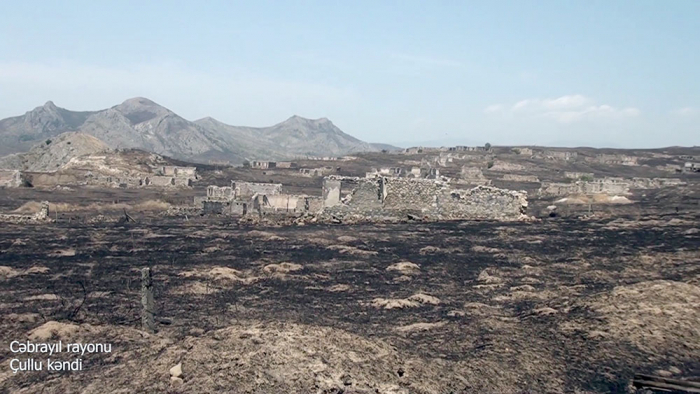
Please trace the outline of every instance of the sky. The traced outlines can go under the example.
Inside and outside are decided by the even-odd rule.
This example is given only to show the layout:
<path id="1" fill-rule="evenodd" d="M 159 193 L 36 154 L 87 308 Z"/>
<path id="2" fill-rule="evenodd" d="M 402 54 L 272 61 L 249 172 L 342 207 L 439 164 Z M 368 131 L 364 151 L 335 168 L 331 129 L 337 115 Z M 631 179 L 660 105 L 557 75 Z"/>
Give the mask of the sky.
<path id="1" fill-rule="evenodd" d="M 291 1 L 40 1 L 5 2 L 0 13 L 0 118 L 19 115 L 50 100 L 70 110 L 95 110 L 111 107 L 131 97 L 144 96 L 191 120 L 211 116 L 230 125 L 269 126 L 295 115 L 311 118 L 326 117 L 344 131 L 365 141 L 391 143 L 401 146 L 473 144 L 575 146 L 642 148 L 700 144 L 700 1 L 617 0 L 421 1 Z"/>

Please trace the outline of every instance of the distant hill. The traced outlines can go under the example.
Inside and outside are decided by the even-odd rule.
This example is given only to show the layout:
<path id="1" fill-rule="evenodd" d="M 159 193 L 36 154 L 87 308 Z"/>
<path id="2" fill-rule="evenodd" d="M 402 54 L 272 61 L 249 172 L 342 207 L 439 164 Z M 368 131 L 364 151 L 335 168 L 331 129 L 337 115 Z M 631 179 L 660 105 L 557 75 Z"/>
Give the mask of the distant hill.
<path id="1" fill-rule="evenodd" d="M 7 169 L 14 169 L 26 171 L 30 171 L 49 172 L 59 170 L 72 159 L 81 156 L 110 151 L 109 146 L 95 137 L 86 134 L 74 132 L 67 132 L 39 143 L 27 152 L 8 155 L 4 157 L 0 158 L 0 168 Z"/>
<path id="2" fill-rule="evenodd" d="M 50 101 L 24 115 L 0 120 L 0 155 L 25 152 L 38 143 L 68 131 L 76 131 L 93 136 L 103 141 L 111 148 L 137 148 L 188 161 L 203 162 L 210 160 L 228 160 L 234 163 L 239 163 L 245 160 L 266 159 L 276 160 L 307 156 L 336 156 L 359 152 L 370 152 L 388 148 L 383 145 L 371 144 L 352 137 L 338 128 L 329 120 L 324 118 L 314 120 L 293 116 L 285 121 L 269 127 L 258 128 L 227 125 L 212 118 L 206 118 L 191 122 L 146 98 L 133 98 L 111 108 L 92 112 L 75 112 L 60 108 Z"/>

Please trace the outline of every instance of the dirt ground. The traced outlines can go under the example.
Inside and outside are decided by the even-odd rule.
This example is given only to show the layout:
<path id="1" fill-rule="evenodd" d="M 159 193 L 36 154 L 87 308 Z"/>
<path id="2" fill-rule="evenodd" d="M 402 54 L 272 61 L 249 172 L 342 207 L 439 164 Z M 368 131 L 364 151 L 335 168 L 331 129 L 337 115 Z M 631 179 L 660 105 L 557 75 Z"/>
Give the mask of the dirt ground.
<path id="1" fill-rule="evenodd" d="M 648 373 L 687 379 L 700 378 L 700 214 L 682 211 L 678 213 L 584 220 L 561 218 L 519 223 L 472 222 L 381 224 L 348 226 L 313 225 L 281 227 L 244 227 L 219 218 L 153 218 L 135 223 L 101 223 L 89 225 L 76 221 L 42 225 L 3 224 L 0 228 L 0 285 L 1 347 L 0 392 L 42 393 L 161 392 L 184 393 L 206 392 L 413 393 L 627 392 L 634 373 Z M 9 342 L 25 340 L 112 343 L 112 353 L 84 354 L 82 372 L 11 372 Z M 140 268 L 153 268 L 159 332 L 153 335 L 140 331 Z M 183 380 L 171 380 L 169 369 L 181 362 Z"/>

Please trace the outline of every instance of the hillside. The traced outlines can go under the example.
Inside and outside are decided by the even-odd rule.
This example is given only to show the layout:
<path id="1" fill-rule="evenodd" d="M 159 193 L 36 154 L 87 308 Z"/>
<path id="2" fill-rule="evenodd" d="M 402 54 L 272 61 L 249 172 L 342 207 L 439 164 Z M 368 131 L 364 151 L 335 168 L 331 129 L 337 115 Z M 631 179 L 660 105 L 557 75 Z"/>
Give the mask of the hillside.
<path id="1" fill-rule="evenodd" d="M 58 170 L 74 158 L 95 153 L 109 151 L 109 146 L 102 141 L 92 136 L 86 134 L 74 132 L 60 134 L 60 135 L 52 139 L 48 139 L 36 145 L 29 152 L 13 154 L 0 158 L 0 168 L 7 169 L 14 169 L 28 171 L 48 172 Z"/>
<path id="2" fill-rule="evenodd" d="M 266 159 L 274 160 L 295 158 L 301 156 L 334 156 L 360 152 L 370 152 L 385 149 L 359 140 L 345 133 L 326 118 L 314 120 L 294 116 L 285 121 L 269 127 L 258 128 L 227 125 L 212 118 L 206 118 L 192 122 L 146 98 L 133 98 L 108 109 L 91 112 L 76 112 L 57 107 L 52 101 L 23 115 L 0 120 L 0 155 L 25 152 L 38 143 L 68 131 L 78 131 L 95 137 L 103 141 L 111 148 L 135 148 L 149 151 L 179 159 L 197 162 L 206 162 L 210 160 L 227 160 L 238 164 L 245 160 Z"/>

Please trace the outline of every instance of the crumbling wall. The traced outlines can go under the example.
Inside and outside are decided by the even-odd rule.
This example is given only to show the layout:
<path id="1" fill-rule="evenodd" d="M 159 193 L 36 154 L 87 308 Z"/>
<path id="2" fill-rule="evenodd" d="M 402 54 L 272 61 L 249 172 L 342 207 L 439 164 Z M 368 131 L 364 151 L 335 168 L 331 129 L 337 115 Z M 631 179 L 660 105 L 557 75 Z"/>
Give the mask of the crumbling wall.
<path id="1" fill-rule="evenodd" d="M 297 168 L 298 166 L 298 164 L 294 162 L 277 162 L 276 165 L 277 168 Z"/>
<path id="2" fill-rule="evenodd" d="M 687 183 L 677 178 L 640 178 L 636 177 L 632 178 L 630 187 L 637 189 L 651 189 L 667 187 L 683 185 Z"/>
<path id="3" fill-rule="evenodd" d="M 221 187 L 213 185 L 207 186 L 207 199 L 219 199 L 232 200 L 235 195 L 233 187 Z"/>
<path id="4" fill-rule="evenodd" d="M 430 180 L 418 179 L 399 179 L 385 178 L 384 181 L 385 188 L 384 209 L 390 209 L 399 210 L 403 209 L 421 211 L 436 210 L 437 206 L 437 199 L 440 191 L 444 186 L 442 183 Z"/>
<path id="5" fill-rule="evenodd" d="M 257 194 L 264 195 L 271 195 L 280 194 L 282 186 L 281 184 L 265 183 L 259 183 L 235 181 L 231 183 L 235 193 L 235 199 L 248 199 Z"/>
<path id="6" fill-rule="evenodd" d="M 10 214 L 0 214 L 0 222 L 21 223 L 34 223 L 51 221 L 50 217 L 49 206 L 49 201 L 42 201 L 39 211 L 32 215 Z"/>
<path id="7" fill-rule="evenodd" d="M 144 178 L 144 186 L 158 186 L 162 187 L 169 186 L 175 186 L 175 178 L 171 176 L 152 176 Z"/>
<path id="8" fill-rule="evenodd" d="M 299 208 L 303 208 L 303 205 L 298 203 L 301 197 L 300 196 L 285 194 L 277 194 L 273 195 L 268 195 L 260 196 L 263 200 L 262 207 L 268 209 L 279 211 L 286 211 L 293 212 L 297 210 L 298 204 Z"/>
<path id="9" fill-rule="evenodd" d="M 322 194 L 324 207 L 332 207 L 340 204 L 341 190 L 341 180 L 333 178 L 324 178 Z"/>
<path id="10" fill-rule="evenodd" d="M 485 177 L 481 169 L 477 167 L 467 166 L 462 166 L 460 176 L 465 183 L 475 185 L 490 185 L 492 181 Z"/>
<path id="11" fill-rule="evenodd" d="M 527 205 L 526 193 L 481 186 L 468 190 L 453 189 L 447 182 L 436 180 L 384 177 L 377 177 L 373 179 L 359 179 L 348 197 L 337 204 L 324 207 L 324 213 L 336 216 L 350 216 L 367 220 L 380 220 L 384 218 L 400 218 L 411 215 L 434 219 L 515 219 L 525 212 Z"/>
<path id="12" fill-rule="evenodd" d="M 24 180 L 21 172 L 17 170 L 6 170 L 0 169 L 0 187 L 20 187 L 24 182 Z"/>
<path id="13" fill-rule="evenodd" d="M 516 219 L 526 213 L 528 205 L 527 193 L 523 191 L 515 191 L 484 186 L 478 186 L 468 190 L 443 190 L 438 199 L 439 214 L 445 219 L 486 219 L 509 220 Z"/>
<path id="14" fill-rule="evenodd" d="M 493 165 L 489 170 L 494 171 L 522 171 L 526 168 L 524 166 L 516 163 L 507 162 L 503 161 L 496 161 Z"/>
<path id="15" fill-rule="evenodd" d="M 507 181 L 522 182 L 539 183 L 540 181 L 538 177 L 533 175 L 528 175 L 508 174 L 504 174 L 502 178 L 502 180 Z"/>
<path id="16" fill-rule="evenodd" d="M 572 194 L 625 194 L 629 193 L 630 183 L 622 178 L 604 178 L 588 181 L 579 181 L 571 183 L 557 183 L 543 182 L 539 191 L 539 195 L 547 195 L 560 196 Z"/>
<path id="17" fill-rule="evenodd" d="M 312 213 L 320 213 L 323 209 L 323 200 L 321 197 L 307 196 L 304 199 L 304 207 L 305 211 Z"/>
<path id="18" fill-rule="evenodd" d="M 570 172 L 568 171 L 564 173 L 564 177 L 571 179 L 579 179 L 583 178 L 592 179 L 594 178 L 594 174 L 589 172 Z"/>
<path id="19" fill-rule="evenodd" d="M 631 156 L 619 154 L 599 154 L 594 157 L 587 159 L 590 161 L 608 165 L 617 165 L 634 166 L 638 165 L 638 158 Z"/>
<path id="20" fill-rule="evenodd" d="M 167 166 L 162 166 L 159 170 L 157 175 L 167 176 L 182 177 L 196 177 L 196 167 Z"/>

